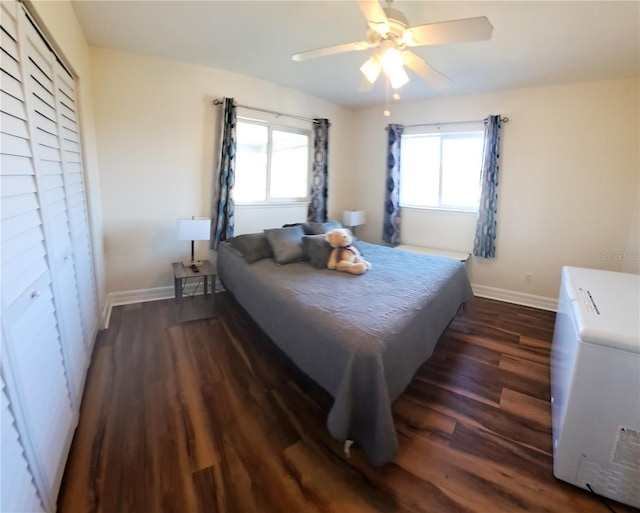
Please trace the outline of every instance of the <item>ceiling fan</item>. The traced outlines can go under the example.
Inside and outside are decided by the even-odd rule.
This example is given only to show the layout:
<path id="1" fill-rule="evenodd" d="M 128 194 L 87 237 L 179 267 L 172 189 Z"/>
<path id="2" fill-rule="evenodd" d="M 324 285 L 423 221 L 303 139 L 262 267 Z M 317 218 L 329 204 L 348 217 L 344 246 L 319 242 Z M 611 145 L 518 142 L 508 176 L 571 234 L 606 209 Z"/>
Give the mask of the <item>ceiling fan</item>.
<path id="1" fill-rule="evenodd" d="M 371 48 L 377 49 L 360 69 L 366 78 L 364 90 L 371 88 L 382 71 L 388 76 L 392 88 L 396 89 L 407 83 L 409 78 L 404 68 L 406 66 L 434 87 L 441 87 L 451 80 L 438 71 L 409 49 L 410 47 L 490 40 L 492 35 L 493 27 L 486 17 L 475 17 L 409 27 L 407 19 L 401 11 L 390 7 L 383 8 L 378 0 L 359 0 L 358 5 L 369 25 L 364 41 L 341 44 L 299 53 L 292 56 L 293 61 L 303 61 L 314 58 L 352 51 L 361 51 Z"/>

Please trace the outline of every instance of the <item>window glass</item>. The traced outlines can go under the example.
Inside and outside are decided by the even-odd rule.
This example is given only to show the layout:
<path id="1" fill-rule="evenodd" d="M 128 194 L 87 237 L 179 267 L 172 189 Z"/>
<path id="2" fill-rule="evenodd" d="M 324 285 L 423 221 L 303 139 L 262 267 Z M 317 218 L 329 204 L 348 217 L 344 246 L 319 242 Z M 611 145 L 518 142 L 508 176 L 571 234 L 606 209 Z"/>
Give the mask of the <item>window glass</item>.
<path id="1" fill-rule="evenodd" d="M 272 137 L 272 151 L 270 189 L 270 197 L 278 199 L 287 198 L 303 198 L 307 196 L 308 191 L 309 140 L 308 136 L 302 134 L 273 130 Z"/>
<path id="2" fill-rule="evenodd" d="M 236 130 L 236 164 L 235 183 L 233 191 L 234 199 L 239 202 L 266 201 L 267 154 L 268 128 L 264 126 L 246 123 L 237 123 Z"/>
<path id="3" fill-rule="evenodd" d="M 479 201 L 480 185 L 479 181 L 482 161 L 483 139 L 483 132 L 464 132 L 460 133 L 426 134 L 411 134 L 402 137 L 401 154 L 400 206 L 470 210 L 477 210 Z"/>
<path id="4" fill-rule="evenodd" d="M 279 201 L 298 201 L 308 199 L 309 191 L 310 147 L 310 131 L 271 126 L 267 123 L 243 121 L 238 121 L 236 128 L 237 143 L 236 148 L 236 163 L 234 193 L 234 198 L 237 203 Z"/>
<path id="5" fill-rule="evenodd" d="M 403 137 L 401 145 L 401 169 L 400 192 L 401 203 L 406 205 L 438 207 L 438 201 L 440 156 L 440 142 L 438 137 L 421 137 Z"/>
<path id="6" fill-rule="evenodd" d="M 442 159 L 443 163 L 441 203 L 445 206 L 459 207 L 471 209 L 477 209 L 479 200 L 480 188 L 480 174 L 482 161 L 483 139 L 482 135 L 446 138 L 442 139 Z"/>

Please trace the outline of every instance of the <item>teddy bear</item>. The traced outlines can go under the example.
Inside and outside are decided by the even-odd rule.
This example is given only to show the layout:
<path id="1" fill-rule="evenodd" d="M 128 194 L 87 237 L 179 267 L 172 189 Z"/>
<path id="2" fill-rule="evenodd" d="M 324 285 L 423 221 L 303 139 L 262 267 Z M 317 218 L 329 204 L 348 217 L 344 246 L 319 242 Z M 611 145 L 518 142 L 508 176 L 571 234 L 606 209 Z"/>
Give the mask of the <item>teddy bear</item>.
<path id="1" fill-rule="evenodd" d="M 332 230 L 325 235 L 326 240 L 333 248 L 327 264 L 328 269 L 346 272 L 353 274 L 362 274 L 371 268 L 371 264 L 364 259 L 359 251 L 353 244 L 353 238 L 348 230 L 343 228 Z"/>

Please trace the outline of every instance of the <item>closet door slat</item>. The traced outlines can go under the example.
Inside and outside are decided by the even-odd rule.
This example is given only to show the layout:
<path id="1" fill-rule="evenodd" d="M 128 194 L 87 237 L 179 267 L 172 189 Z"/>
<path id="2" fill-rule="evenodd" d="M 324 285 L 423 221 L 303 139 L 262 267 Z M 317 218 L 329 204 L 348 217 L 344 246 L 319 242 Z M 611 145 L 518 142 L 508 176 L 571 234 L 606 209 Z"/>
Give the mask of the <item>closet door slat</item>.
<path id="1" fill-rule="evenodd" d="M 56 61 L 54 82 L 56 93 L 59 126 L 63 127 L 67 124 L 73 124 L 73 130 L 61 129 L 59 133 L 62 140 L 62 165 L 64 177 L 70 229 L 74 251 L 74 264 L 76 268 L 76 279 L 79 301 L 79 307 L 86 341 L 92 340 L 90 334 L 94 333 L 97 327 L 97 300 L 93 270 L 93 260 L 87 210 L 86 191 L 84 184 L 80 138 L 77 129 L 77 118 L 75 94 L 75 84 L 60 64 Z"/>
<path id="2" fill-rule="evenodd" d="M 0 453 L 1 462 L 0 469 L 0 488 L 3 492 L 0 496 L 0 511 L 7 512 L 32 512 L 36 513 L 45 511 L 39 497 L 25 457 L 21 438 L 15 424 L 15 420 L 10 401 L 5 390 L 4 378 L 0 385 L 1 390 L 0 441 L 2 449 Z"/>

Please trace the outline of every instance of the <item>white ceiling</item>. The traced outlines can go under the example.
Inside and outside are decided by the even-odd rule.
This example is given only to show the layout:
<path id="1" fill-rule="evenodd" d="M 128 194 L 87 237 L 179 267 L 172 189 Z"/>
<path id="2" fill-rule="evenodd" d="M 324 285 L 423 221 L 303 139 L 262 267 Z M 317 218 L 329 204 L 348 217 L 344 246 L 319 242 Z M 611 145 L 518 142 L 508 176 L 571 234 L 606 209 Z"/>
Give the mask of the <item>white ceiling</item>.
<path id="1" fill-rule="evenodd" d="M 379 79 L 371 92 L 358 93 L 362 76 L 359 69 L 372 50 L 329 56 L 302 62 L 292 62 L 291 54 L 326 46 L 363 40 L 367 26 L 356 2 L 348 0 L 336 1 L 95 1 L 73 1 L 73 6 L 90 45 L 202 65 L 244 74 L 298 90 L 344 106 L 359 107 L 382 102 L 386 95 L 384 82 Z M 415 52 L 453 81 L 444 90 L 435 90 L 409 71 L 411 81 L 400 90 L 402 100 L 576 82 L 633 77 L 640 75 L 640 2 L 636 1 L 468 1 L 405 1 L 394 1 L 392 6 L 405 14 L 411 26 L 476 16 L 487 16 L 494 27 L 491 41 L 415 48 Z"/>

